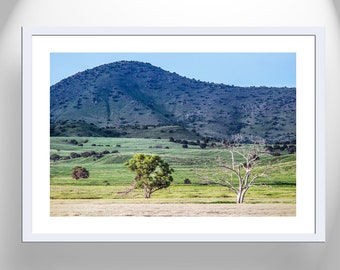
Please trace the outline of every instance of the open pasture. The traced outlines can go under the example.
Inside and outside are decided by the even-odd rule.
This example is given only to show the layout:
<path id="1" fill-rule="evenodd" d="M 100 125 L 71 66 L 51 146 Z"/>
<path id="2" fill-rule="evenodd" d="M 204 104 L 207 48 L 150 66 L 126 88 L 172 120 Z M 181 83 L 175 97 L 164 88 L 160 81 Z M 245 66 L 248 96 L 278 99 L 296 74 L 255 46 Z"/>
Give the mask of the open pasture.
<path id="1" fill-rule="evenodd" d="M 236 200 L 235 194 L 226 187 L 219 184 L 222 179 L 226 178 L 230 181 L 236 181 L 219 166 L 217 161 L 218 157 L 224 161 L 230 161 L 230 154 L 227 148 L 218 145 L 213 147 L 209 144 L 204 150 L 198 145 L 189 145 L 188 148 L 183 148 L 182 144 L 171 142 L 167 139 L 118 138 L 86 137 L 51 137 L 51 157 L 54 153 L 58 158 L 50 161 L 50 198 L 59 200 L 68 199 L 91 199 L 112 200 L 117 203 L 164 204 L 234 204 Z M 255 170 L 266 171 L 266 176 L 257 179 L 255 187 L 250 188 L 246 196 L 245 203 L 250 204 L 296 204 L 296 154 L 283 153 L 279 156 L 273 156 L 266 154 L 262 157 L 261 165 Z M 150 199 L 144 199 L 141 190 L 134 190 L 127 192 L 132 186 L 135 174 L 127 169 L 124 163 L 130 159 L 135 153 L 158 154 L 175 170 L 173 174 L 174 181 L 169 188 L 155 192 Z M 83 166 L 91 173 L 89 178 L 76 180 L 71 177 L 71 171 L 74 166 Z M 93 151 L 99 155 L 79 156 L 84 153 Z M 189 179 L 191 184 L 185 184 L 184 179 Z"/>

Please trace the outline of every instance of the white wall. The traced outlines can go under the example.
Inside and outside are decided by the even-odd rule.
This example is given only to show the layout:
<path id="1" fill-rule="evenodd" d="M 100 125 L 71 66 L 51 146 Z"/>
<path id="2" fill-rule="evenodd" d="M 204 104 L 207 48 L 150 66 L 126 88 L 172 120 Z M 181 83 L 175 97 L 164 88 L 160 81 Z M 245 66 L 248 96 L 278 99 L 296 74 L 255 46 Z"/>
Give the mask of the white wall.
<path id="1" fill-rule="evenodd" d="M 205 1 L 199 0 L 95 0 L 0 0 L 0 117 L 1 121 L 0 144 L 0 269 L 83 269 L 255 269 L 338 269 L 338 255 L 340 235 L 340 198 L 337 194 L 340 190 L 340 181 L 338 172 L 339 158 L 340 92 L 338 86 L 340 82 L 340 43 L 339 14 L 336 9 L 340 4 L 329 0 L 209 0 Z M 281 243 L 169 244 L 102 244 L 98 243 L 86 244 L 55 244 L 51 243 L 37 244 L 21 243 L 21 171 L 20 166 L 21 146 L 21 44 L 20 26 L 226 26 L 324 26 L 326 30 L 326 140 L 327 230 L 327 243 Z"/>

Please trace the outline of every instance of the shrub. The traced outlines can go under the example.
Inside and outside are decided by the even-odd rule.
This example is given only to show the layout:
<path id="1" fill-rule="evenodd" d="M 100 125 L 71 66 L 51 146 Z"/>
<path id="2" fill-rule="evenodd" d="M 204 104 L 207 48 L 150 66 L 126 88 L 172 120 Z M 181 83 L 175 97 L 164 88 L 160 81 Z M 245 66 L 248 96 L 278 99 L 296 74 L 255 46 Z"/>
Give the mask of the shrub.
<path id="1" fill-rule="evenodd" d="M 81 157 L 81 155 L 77 153 L 73 152 L 71 152 L 70 155 L 71 158 L 77 158 Z"/>
<path id="2" fill-rule="evenodd" d="M 296 147 L 294 146 L 290 146 L 288 149 L 288 153 L 290 154 L 294 154 L 296 151 Z"/>
<path id="3" fill-rule="evenodd" d="M 77 166 L 72 169 L 72 174 L 71 174 L 73 179 L 77 180 L 81 178 L 83 178 L 84 179 L 89 177 L 89 171 L 85 168 L 78 166 Z"/>
<path id="4" fill-rule="evenodd" d="M 87 157 L 91 156 L 91 153 L 89 152 L 84 152 L 80 154 L 81 156 L 86 158 Z"/>
<path id="5" fill-rule="evenodd" d="M 207 144 L 205 143 L 201 143 L 200 146 L 201 149 L 205 149 L 207 146 Z"/>
<path id="6" fill-rule="evenodd" d="M 74 139 L 73 139 L 68 142 L 71 144 L 77 145 L 78 143 L 79 142 Z"/>
<path id="7" fill-rule="evenodd" d="M 50 160 L 54 160 L 52 161 L 54 162 L 58 160 L 61 159 L 61 156 L 57 154 L 53 154 L 50 156 Z"/>
<path id="8" fill-rule="evenodd" d="M 95 154 L 97 155 L 93 156 L 93 160 L 95 161 L 103 157 L 103 154 L 99 153 L 100 154 Z"/>
<path id="9" fill-rule="evenodd" d="M 191 184 L 191 183 L 190 179 L 186 178 L 185 180 L 184 178 L 184 184 Z"/>

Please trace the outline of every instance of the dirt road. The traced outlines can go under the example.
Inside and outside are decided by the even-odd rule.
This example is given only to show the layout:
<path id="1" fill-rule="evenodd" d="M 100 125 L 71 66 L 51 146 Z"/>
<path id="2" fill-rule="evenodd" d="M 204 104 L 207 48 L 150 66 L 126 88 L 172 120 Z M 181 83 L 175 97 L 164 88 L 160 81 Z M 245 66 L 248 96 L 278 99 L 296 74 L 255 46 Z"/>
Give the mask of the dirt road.
<path id="1" fill-rule="evenodd" d="M 53 216 L 147 216 L 170 217 L 178 217 L 182 216 L 189 217 L 200 216 L 198 217 L 219 216 L 233 216 L 237 217 L 244 216 L 296 216 L 296 204 L 243 204 L 239 205 L 235 204 L 144 204 L 122 203 L 117 203 L 112 200 L 51 200 L 50 209 L 50 215 Z"/>

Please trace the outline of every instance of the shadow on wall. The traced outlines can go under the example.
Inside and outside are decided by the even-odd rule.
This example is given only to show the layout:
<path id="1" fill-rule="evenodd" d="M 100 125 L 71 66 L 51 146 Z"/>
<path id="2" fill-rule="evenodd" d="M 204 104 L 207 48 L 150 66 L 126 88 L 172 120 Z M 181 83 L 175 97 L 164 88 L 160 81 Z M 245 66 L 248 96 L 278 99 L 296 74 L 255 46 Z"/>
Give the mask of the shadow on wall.
<path id="1" fill-rule="evenodd" d="M 10 15 L 19 1 L 20 0 L 3 0 L 1 1 L 0 16 L 0 31 L 1 33 L 2 29 L 6 23 L 7 19 L 11 16 Z"/>
<path id="2" fill-rule="evenodd" d="M 338 17 L 337 15 L 339 22 L 340 20 L 340 0 L 333 0 L 333 1 L 335 8 L 336 12 L 337 10 L 337 13 Z"/>

